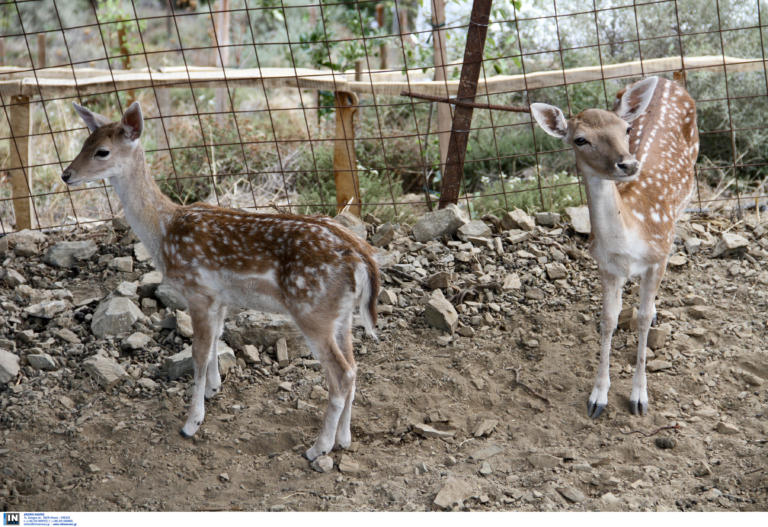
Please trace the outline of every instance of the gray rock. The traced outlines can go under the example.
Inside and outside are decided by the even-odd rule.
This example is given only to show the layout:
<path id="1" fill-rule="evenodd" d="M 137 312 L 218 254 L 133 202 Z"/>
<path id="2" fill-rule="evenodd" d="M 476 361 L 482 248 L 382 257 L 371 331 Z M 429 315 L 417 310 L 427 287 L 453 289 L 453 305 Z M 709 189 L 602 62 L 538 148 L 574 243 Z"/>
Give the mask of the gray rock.
<path id="1" fill-rule="evenodd" d="M 298 357 L 306 357 L 310 356 L 304 337 L 288 316 L 276 314 L 249 311 L 239 314 L 237 319 L 226 323 L 222 338 L 231 346 L 236 349 L 244 349 L 245 344 L 252 344 L 257 345 L 263 349 L 268 349 L 274 347 L 278 339 L 282 337 L 286 339 L 291 360 Z"/>
<path id="2" fill-rule="evenodd" d="M 184 337 L 188 338 L 192 338 L 194 330 L 193 329 L 191 316 L 187 313 L 180 310 L 176 310 L 175 314 L 176 322 L 176 328 L 179 334 Z"/>
<path id="3" fill-rule="evenodd" d="M 519 290 L 522 286 L 520 278 L 517 273 L 508 273 L 504 278 L 502 286 L 502 290 Z"/>
<path id="4" fill-rule="evenodd" d="M 137 261 L 141 262 L 145 262 L 151 259 L 151 255 L 144 245 L 141 243 L 135 243 L 133 249 L 134 255 Z"/>
<path id="5" fill-rule="evenodd" d="M 16 245 L 21 244 L 37 246 L 43 243 L 47 240 L 47 236 L 43 233 L 41 231 L 28 229 L 9 234 L 7 237 L 12 245 Z"/>
<path id="6" fill-rule="evenodd" d="M 33 317 L 45 319 L 51 319 L 55 317 L 59 314 L 71 308 L 71 302 L 64 300 L 53 300 L 51 301 L 45 301 L 30 306 L 24 309 L 24 312 Z"/>
<path id="7" fill-rule="evenodd" d="M 465 214 L 459 207 L 454 204 L 449 204 L 447 207 L 427 213 L 417 221 L 413 228 L 413 234 L 416 241 L 420 242 L 424 242 L 444 236 L 450 236 L 454 234 L 460 226 L 464 225 L 468 221 Z"/>
<path id="8" fill-rule="evenodd" d="M 2 349 L 0 349 L 0 384 L 5 384 L 16 378 L 20 370 L 19 361 L 19 357 L 13 353 Z"/>
<path id="9" fill-rule="evenodd" d="M 568 207 L 564 209 L 569 218 L 575 232 L 581 234 L 587 235 L 591 233 L 591 222 L 587 205 L 578 207 Z"/>
<path id="10" fill-rule="evenodd" d="M 162 369 L 163 373 L 171 380 L 177 379 L 189 373 L 193 373 L 194 365 L 192 357 L 192 350 L 191 346 L 187 346 L 184 350 L 165 359 Z M 220 340 L 217 344 L 217 353 L 219 361 L 219 368 L 222 373 L 226 372 L 224 366 L 227 366 L 226 370 L 228 370 L 232 363 L 236 363 L 236 359 L 233 350 Z"/>
<path id="11" fill-rule="evenodd" d="M 140 332 L 134 332 L 129 336 L 124 339 L 121 343 L 121 348 L 125 351 L 133 351 L 146 349 L 147 345 L 153 340 L 150 336 Z"/>
<path id="12" fill-rule="evenodd" d="M 464 501 L 475 493 L 474 487 L 467 481 L 453 476 L 449 476 L 445 483 L 437 494 L 433 502 L 436 506 L 447 510 L 451 509 L 454 505 L 462 506 Z"/>
<path id="13" fill-rule="evenodd" d="M 130 230 L 130 225 L 125 217 L 114 217 L 112 220 L 112 225 L 115 230 L 119 232 L 124 232 Z"/>
<path id="14" fill-rule="evenodd" d="M 482 475 L 485 476 L 491 475 L 493 472 L 492 468 L 489 462 L 487 461 L 483 461 L 481 465 L 481 467 L 478 472 Z"/>
<path id="15" fill-rule="evenodd" d="M 494 419 L 483 419 L 475 428 L 473 432 L 473 436 L 476 437 L 488 436 L 493 432 L 498 424 L 498 420 Z"/>
<path id="16" fill-rule="evenodd" d="M 618 328 L 623 329 L 636 330 L 638 326 L 637 324 L 638 314 L 637 308 L 630 306 L 625 306 L 620 312 L 618 319 Z"/>
<path id="17" fill-rule="evenodd" d="M 123 297 L 111 297 L 101 302 L 94 313 L 91 322 L 91 331 L 98 337 L 103 337 L 109 335 L 116 335 L 128 332 L 138 320 L 142 320 L 146 318 L 139 308 L 130 299 Z"/>
<path id="18" fill-rule="evenodd" d="M 81 262 L 90 259 L 97 251 L 97 245 L 91 240 L 83 241 L 65 241 L 56 243 L 47 250 L 43 258 L 44 262 L 55 267 L 64 268 L 70 268 L 75 267 Z"/>
<path id="19" fill-rule="evenodd" d="M 9 244 L 7 235 L 2 237 L 0 237 L 0 256 L 4 256 L 8 250 Z"/>
<path id="20" fill-rule="evenodd" d="M 330 472 L 333 468 L 334 463 L 333 459 L 329 456 L 324 455 L 318 457 L 311 463 L 311 467 L 316 471 L 321 473 L 325 473 Z"/>
<path id="21" fill-rule="evenodd" d="M 397 298 L 396 294 L 389 289 L 385 288 L 382 288 L 378 296 L 378 303 L 384 305 L 395 305 L 397 302 Z"/>
<path id="22" fill-rule="evenodd" d="M 560 222 L 561 218 L 560 214 L 554 212 L 550 212 L 537 212 L 535 215 L 535 220 L 537 224 L 546 227 L 554 227 Z"/>
<path id="23" fill-rule="evenodd" d="M 456 433 L 456 429 L 441 430 L 430 425 L 422 423 L 418 423 L 413 425 L 414 432 L 423 437 L 430 438 L 447 438 L 454 437 Z"/>
<path id="24" fill-rule="evenodd" d="M 457 325 L 458 321 L 458 315 L 454 307 L 449 301 L 445 299 L 439 289 L 437 289 L 425 307 L 424 316 L 428 325 L 444 331 L 453 332 Z"/>
<path id="25" fill-rule="evenodd" d="M 261 361 L 258 349 L 257 347 L 249 344 L 245 344 L 242 349 L 242 354 L 245 362 L 249 364 L 253 364 L 260 363 Z"/>
<path id="26" fill-rule="evenodd" d="M 4 272 L 3 278 L 5 282 L 9 287 L 13 288 L 18 285 L 25 284 L 27 281 L 25 277 L 20 273 L 14 269 L 9 268 Z"/>
<path id="27" fill-rule="evenodd" d="M 146 377 L 143 377 L 137 381 L 138 385 L 146 390 L 151 391 L 155 390 L 159 387 L 158 383 L 151 379 Z"/>
<path id="28" fill-rule="evenodd" d="M 657 350 L 661 348 L 665 345 L 667 339 L 671 334 L 672 327 L 667 322 L 656 327 L 650 327 L 647 340 L 647 346 L 653 350 Z"/>
<path id="29" fill-rule="evenodd" d="M 505 450 L 500 446 L 495 444 L 491 444 L 482 447 L 470 453 L 470 459 L 477 461 L 482 461 L 490 458 L 503 452 Z"/>
<path id="30" fill-rule="evenodd" d="M 737 255 L 745 253 L 749 243 L 747 239 L 739 234 L 731 233 L 723 233 L 718 240 L 712 255 L 714 257 L 724 257 Z"/>
<path id="31" fill-rule="evenodd" d="M 664 360 L 659 359 L 655 359 L 648 362 L 646 366 L 647 371 L 652 372 L 656 372 L 665 370 L 670 369 L 673 367 L 672 363 Z"/>
<path id="32" fill-rule="evenodd" d="M 528 455 L 527 459 L 531 464 L 535 468 L 554 468 L 560 466 L 560 458 L 553 456 L 549 454 L 539 453 L 533 453 Z"/>
<path id="33" fill-rule="evenodd" d="M 133 271 L 133 258 L 129 256 L 123 257 L 117 257 L 111 260 L 108 266 L 112 269 L 116 270 L 120 272 L 124 272 L 129 273 Z"/>
<path id="34" fill-rule="evenodd" d="M 397 230 L 396 226 L 389 222 L 387 222 L 379 227 L 371 238 L 371 244 L 377 247 L 386 247 L 393 241 Z"/>
<path id="35" fill-rule="evenodd" d="M 726 435 L 735 435 L 739 433 L 739 429 L 735 425 L 722 421 L 717 424 L 715 429 L 717 432 Z"/>
<path id="36" fill-rule="evenodd" d="M 163 277 L 159 271 L 152 271 L 143 275 L 140 280 L 139 287 L 139 292 L 141 296 L 146 297 L 154 296 L 157 287 L 161 284 Z"/>
<path id="37" fill-rule="evenodd" d="M 348 454 L 342 454 L 339 462 L 338 467 L 339 471 L 343 473 L 354 474 L 358 474 L 362 472 L 360 464 L 352 459 Z"/>
<path id="38" fill-rule="evenodd" d="M 519 229 L 525 231 L 532 231 L 535 227 L 535 222 L 526 212 L 520 209 L 515 209 L 506 213 L 501 219 L 502 227 L 507 230 L 514 229 Z"/>
<path id="39" fill-rule="evenodd" d="M 425 280 L 425 284 L 431 289 L 441 289 L 446 288 L 450 286 L 454 279 L 453 274 L 448 271 L 440 271 L 431 275 Z"/>
<path id="40" fill-rule="evenodd" d="M 685 239 L 684 244 L 686 251 L 689 255 L 697 254 L 700 250 L 702 245 L 702 240 L 694 236 L 691 236 Z"/>
<path id="41" fill-rule="evenodd" d="M 464 241 L 469 241 L 470 238 L 489 238 L 492 236 L 492 232 L 489 226 L 481 220 L 472 220 L 458 228 L 457 233 L 458 238 Z"/>
<path id="42" fill-rule="evenodd" d="M 131 298 L 137 296 L 138 284 L 134 282 L 123 281 L 119 284 L 115 290 L 115 293 L 119 295 Z"/>
<path id="43" fill-rule="evenodd" d="M 54 335 L 58 338 L 68 343 L 73 344 L 80 344 L 81 340 L 78 335 L 74 333 L 74 332 L 67 328 L 62 328 L 54 332 Z"/>
<path id="44" fill-rule="evenodd" d="M 83 362 L 84 369 L 95 379 L 98 384 L 105 388 L 109 388 L 130 377 L 127 373 L 116 361 L 101 355 L 94 355 Z"/>
<path id="45" fill-rule="evenodd" d="M 362 220 L 358 217 L 348 212 L 343 212 L 332 219 L 346 228 L 360 238 L 364 240 L 367 238 L 367 230 Z"/>
<path id="46" fill-rule="evenodd" d="M 286 339 L 281 337 L 277 341 L 275 345 L 276 358 L 278 363 L 278 366 L 283 367 L 288 365 L 290 361 L 288 353 L 287 344 Z"/>
<path id="47" fill-rule="evenodd" d="M 681 267 L 685 265 L 688 261 L 686 255 L 682 253 L 677 253 L 669 257 L 668 262 L 669 266 L 673 268 Z"/>
<path id="48" fill-rule="evenodd" d="M 39 354 L 31 354 L 26 356 L 28 363 L 34 368 L 40 370 L 50 371 L 55 370 L 59 367 L 51 356 L 45 353 Z"/>
<path id="49" fill-rule="evenodd" d="M 586 497 L 581 491 L 573 487 L 569 486 L 567 487 L 557 488 L 557 491 L 567 500 L 573 503 L 580 503 L 584 501 Z"/>
<path id="50" fill-rule="evenodd" d="M 548 277 L 550 280 L 554 280 L 561 279 L 567 277 L 567 269 L 562 263 L 556 262 L 554 263 L 549 263 L 545 265 L 545 269 Z"/>
<path id="51" fill-rule="evenodd" d="M 185 298 L 174 288 L 167 284 L 160 283 L 156 288 L 154 294 L 155 298 L 159 301 L 166 307 L 173 310 L 188 310 L 188 304 Z"/>

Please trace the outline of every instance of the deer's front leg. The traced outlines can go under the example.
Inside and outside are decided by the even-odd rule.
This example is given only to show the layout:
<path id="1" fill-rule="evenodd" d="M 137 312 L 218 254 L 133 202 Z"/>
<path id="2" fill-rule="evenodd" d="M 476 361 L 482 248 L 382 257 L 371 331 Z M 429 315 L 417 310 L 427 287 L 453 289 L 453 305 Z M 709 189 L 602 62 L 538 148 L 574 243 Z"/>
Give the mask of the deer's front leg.
<path id="1" fill-rule="evenodd" d="M 601 272 L 601 281 L 603 292 L 603 303 L 600 328 L 601 334 L 601 341 L 600 360 L 595 383 L 588 402 L 588 416 L 592 418 L 599 417 L 607 404 L 607 397 L 610 385 L 610 379 L 609 366 L 612 337 L 617 325 L 618 317 L 621 306 L 621 297 L 622 289 L 625 279 Z"/>
<path id="2" fill-rule="evenodd" d="M 655 317 L 656 311 L 654 302 L 664 271 L 665 265 L 655 265 L 648 269 L 643 276 L 640 285 L 640 303 L 638 313 L 638 342 L 636 366 L 632 384 L 632 389 L 630 397 L 630 412 L 636 415 L 645 415 L 648 410 L 648 402 L 646 372 L 646 356 L 647 338 L 652 321 Z"/>
<path id="3" fill-rule="evenodd" d="M 190 402 L 189 414 L 186 422 L 180 432 L 182 436 L 187 437 L 194 435 L 202 423 L 205 415 L 204 405 L 207 373 L 211 354 L 214 343 L 217 320 L 215 316 L 211 316 L 211 307 L 213 303 L 209 301 L 200 301 L 190 300 L 190 312 L 194 333 L 192 348 L 192 353 L 194 369 L 194 385 Z"/>

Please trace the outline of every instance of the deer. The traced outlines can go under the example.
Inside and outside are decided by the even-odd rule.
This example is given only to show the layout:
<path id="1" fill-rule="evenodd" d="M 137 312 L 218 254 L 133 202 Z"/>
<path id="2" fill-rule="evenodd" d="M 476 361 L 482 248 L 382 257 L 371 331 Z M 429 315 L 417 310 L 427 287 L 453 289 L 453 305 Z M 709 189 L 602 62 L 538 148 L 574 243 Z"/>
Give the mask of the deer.
<path id="1" fill-rule="evenodd" d="M 602 309 L 600 321 L 600 357 L 595 383 L 588 400 L 587 415 L 598 419 L 607 405 L 610 382 L 609 368 L 611 344 L 622 303 L 622 288 L 629 278 L 639 276 L 638 339 L 636 363 L 629 402 L 632 415 L 645 415 L 648 411 L 646 368 L 646 345 L 651 324 L 656 322 L 655 301 L 674 241 L 676 223 L 693 195 L 695 184 L 695 165 L 699 149 L 695 102 L 683 87 L 674 82 L 658 77 L 649 77 L 629 85 L 616 95 L 613 110 L 587 109 L 567 120 L 559 107 L 536 102 L 530 105 L 532 117 L 544 131 L 572 146 L 577 166 L 585 185 L 591 225 L 590 252 L 597 264 L 602 288 Z"/>
<path id="2" fill-rule="evenodd" d="M 287 314 L 302 332 L 312 354 L 322 365 L 330 396 L 319 437 L 304 455 L 311 461 L 335 448 L 348 448 L 351 443 L 350 419 L 356 387 L 356 365 L 353 353 L 352 332 L 353 313 L 357 307 L 367 334 L 376 339 L 376 304 L 380 281 L 378 267 L 371 246 L 329 218 L 284 214 L 266 214 L 224 208 L 204 203 L 178 205 L 163 194 L 150 174 L 140 140 L 145 122 L 138 101 L 129 106 L 117 123 L 74 103 L 74 108 L 91 132 L 76 157 L 61 175 L 63 182 L 72 186 L 105 179 L 112 185 L 123 206 L 127 222 L 150 253 L 157 269 L 163 273 L 164 280 L 187 299 L 193 328 L 193 386 L 187 420 L 179 432 L 187 439 L 195 435 L 205 418 L 205 400 L 216 396 L 222 385 L 218 364 L 217 343 L 222 333 L 228 306 Z"/>

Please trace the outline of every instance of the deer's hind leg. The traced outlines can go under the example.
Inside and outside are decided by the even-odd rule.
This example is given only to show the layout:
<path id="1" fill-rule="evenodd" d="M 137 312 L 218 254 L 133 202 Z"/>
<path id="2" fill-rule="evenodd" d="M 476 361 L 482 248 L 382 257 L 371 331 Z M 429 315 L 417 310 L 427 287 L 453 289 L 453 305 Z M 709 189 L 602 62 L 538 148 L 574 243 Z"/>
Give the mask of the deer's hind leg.
<path id="1" fill-rule="evenodd" d="M 345 399 L 344 406 L 338 425 L 336 433 L 334 446 L 345 449 L 349 447 L 351 443 L 351 423 L 352 407 L 355 395 L 356 387 L 356 364 L 354 358 L 351 328 L 352 324 L 352 314 L 342 315 L 335 337 L 338 345 L 351 369 L 352 373 L 349 389 Z"/>
<path id="2" fill-rule="evenodd" d="M 329 394 L 329 402 L 325 414 L 322 429 L 317 439 L 311 448 L 306 451 L 306 457 L 311 460 L 330 452 L 335 444 L 337 431 L 346 403 L 355 384 L 355 366 L 347 361 L 337 343 L 331 327 L 323 334 L 313 335 L 305 333 L 311 349 L 316 358 L 321 362 L 325 373 Z"/>
<path id="3" fill-rule="evenodd" d="M 222 333 L 226 314 L 226 306 L 219 305 L 211 310 L 215 324 L 213 336 L 206 372 L 205 399 L 210 399 L 216 395 L 219 391 L 222 383 L 219 370 L 217 345 Z"/>

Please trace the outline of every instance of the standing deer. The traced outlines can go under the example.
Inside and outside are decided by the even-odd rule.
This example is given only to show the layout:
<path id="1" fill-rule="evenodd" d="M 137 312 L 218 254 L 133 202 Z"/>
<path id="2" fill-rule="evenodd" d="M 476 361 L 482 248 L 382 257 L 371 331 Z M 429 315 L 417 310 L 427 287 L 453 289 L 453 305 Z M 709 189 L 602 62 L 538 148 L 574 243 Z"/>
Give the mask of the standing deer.
<path id="1" fill-rule="evenodd" d="M 588 109 L 567 120 L 559 108 L 543 103 L 531 104 L 531 114 L 544 131 L 573 146 L 577 166 L 585 181 L 592 230 L 590 251 L 598 265 L 603 294 L 600 361 L 595 384 L 588 401 L 588 415 L 596 419 L 605 408 L 610 384 L 609 365 L 611 342 L 621 307 L 622 287 L 629 277 L 640 275 L 637 359 L 630 398 L 631 413 L 644 414 L 649 410 L 645 369 L 647 336 L 656 312 L 654 302 L 674 240 L 676 222 L 694 192 L 694 167 L 699 148 L 695 103 L 688 93 L 674 82 L 656 77 L 649 77 L 628 87 L 617 94 L 614 110 Z"/>
<path id="2" fill-rule="evenodd" d="M 182 437 L 192 437 L 205 418 L 204 400 L 214 396 L 221 386 L 216 347 L 223 328 L 227 305 L 289 314 L 304 335 L 312 353 L 323 364 L 330 398 L 321 433 L 306 455 L 311 460 L 330 451 L 334 446 L 345 448 L 351 443 L 350 420 L 355 390 L 356 372 L 351 333 L 353 311 L 358 305 L 366 332 L 375 338 L 376 302 L 379 285 L 378 269 L 369 245 L 331 220 L 307 216 L 256 214 L 198 203 L 187 206 L 176 205 L 162 193 L 149 173 L 139 141 L 143 128 L 143 118 L 139 103 L 133 102 L 117 124 L 76 104 L 75 108 L 91 132 L 79 154 L 61 176 L 69 186 L 104 179 L 109 179 L 121 201 L 129 224 L 149 251 L 166 281 L 180 292 L 188 301 L 194 332 L 192 351 L 194 366 L 194 383 L 188 419 L 181 430 Z"/>

